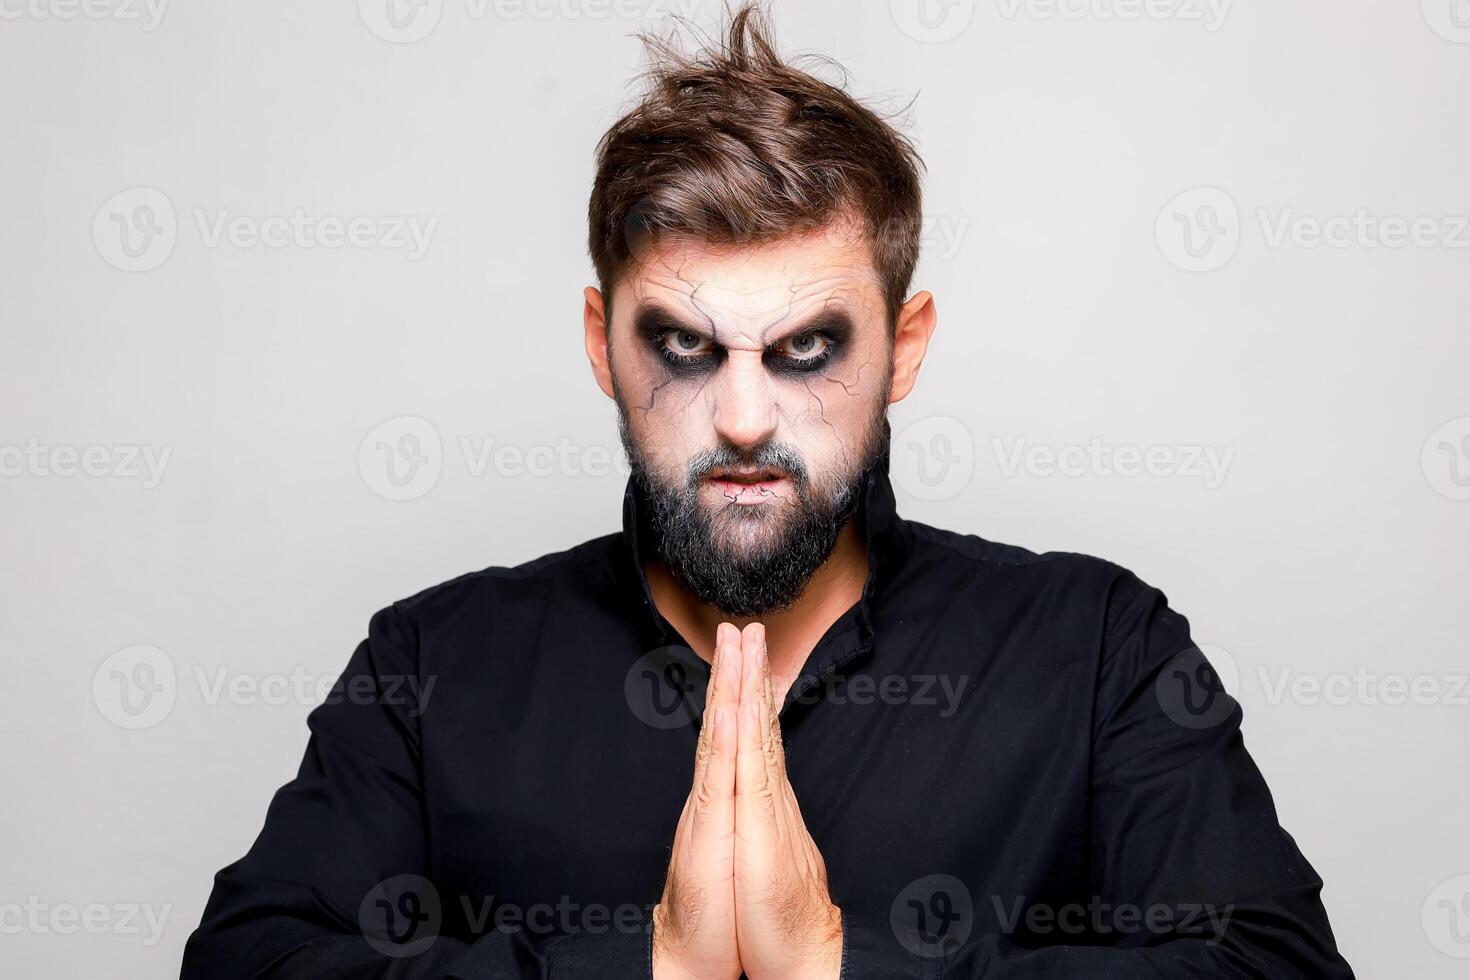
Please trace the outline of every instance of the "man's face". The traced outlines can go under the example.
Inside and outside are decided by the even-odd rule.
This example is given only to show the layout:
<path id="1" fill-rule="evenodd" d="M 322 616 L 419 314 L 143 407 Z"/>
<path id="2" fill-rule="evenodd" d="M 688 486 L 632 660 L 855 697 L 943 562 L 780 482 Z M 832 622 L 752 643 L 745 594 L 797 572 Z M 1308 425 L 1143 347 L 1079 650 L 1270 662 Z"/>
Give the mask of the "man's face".
<path id="1" fill-rule="evenodd" d="M 736 615 L 753 615 L 788 606 L 831 551 L 843 523 L 856 510 L 863 473 L 884 449 L 892 361 L 886 309 L 867 243 L 848 224 L 770 244 L 735 250 L 682 241 L 652 247 L 615 288 L 609 330 L 611 368 L 623 441 L 671 569 L 699 598 Z"/>

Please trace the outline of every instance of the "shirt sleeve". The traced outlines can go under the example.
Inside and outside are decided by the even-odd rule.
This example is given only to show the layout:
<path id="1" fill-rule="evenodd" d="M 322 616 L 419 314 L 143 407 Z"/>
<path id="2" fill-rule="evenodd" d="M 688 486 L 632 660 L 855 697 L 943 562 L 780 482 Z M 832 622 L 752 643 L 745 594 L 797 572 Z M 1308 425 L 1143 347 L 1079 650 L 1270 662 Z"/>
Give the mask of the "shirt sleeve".
<path id="1" fill-rule="evenodd" d="M 1092 764 L 1092 896 L 1078 896 L 1087 907 L 1087 934 L 1069 944 L 990 934 L 975 936 L 957 948 L 937 948 L 920 956 L 899 942 L 887 923 L 846 919 L 843 980 L 872 977 L 979 978 L 1010 980 L 1088 977 L 1097 980 L 1186 977 L 1340 980 L 1354 976 L 1337 949 L 1320 896 L 1321 880 L 1280 825 L 1268 787 L 1241 740 L 1241 709 L 1224 689 L 1190 635 L 1186 619 L 1168 607 L 1164 594 L 1125 573 L 1115 584 L 1108 606 L 1094 704 Z M 1049 937 L 1060 935 L 1053 917 Z M 1042 909 L 1049 918 L 1061 909 Z"/>
<path id="2" fill-rule="evenodd" d="M 651 976 L 648 930 L 577 933 L 534 942 L 522 933 L 492 930 L 477 938 L 440 934 L 450 896 L 439 894 L 428 867 L 419 748 L 419 720 L 429 707 L 407 692 L 426 690 L 403 682 L 418 673 L 416 642 L 408 619 L 392 606 L 378 613 L 331 694 L 307 718 L 311 734 L 298 775 L 275 794 L 261 833 L 246 856 L 218 873 L 200 925 L 186 943 L 180 980 L 229 980 L 244 978 L 352 980 L 356 978 L 503 980 L 603 977 L 645 980 Z"/>

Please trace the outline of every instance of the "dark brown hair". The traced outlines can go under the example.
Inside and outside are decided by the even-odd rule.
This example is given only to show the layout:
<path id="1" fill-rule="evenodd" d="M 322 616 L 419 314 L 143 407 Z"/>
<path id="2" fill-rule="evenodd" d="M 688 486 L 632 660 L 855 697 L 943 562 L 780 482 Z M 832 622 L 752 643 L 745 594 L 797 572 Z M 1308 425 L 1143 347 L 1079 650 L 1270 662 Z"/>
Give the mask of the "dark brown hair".
<path id="1" fill-rule="evenodd" d="M 641 36 L 652 62 L 643 76 L 648 88 L 639 103 L 612 126 L 597 145 L 596 173 L 589 205 L 589 248 L 610 318 L 612 286 L 635 263 L 640 248 L 663 235 L 731 246 L 758 245 L 822 228 L 849 213 L 857 217 L 871 246 L 892 329 L 918 259 L 921 217 L 920 158 L 910 141 L 871 109 L 839 88 L 784 62 L 775 49 L 769 19 L 760 5 L 746 2 L 730 18 L 722 41 L 690 55 L 679 51 L 670 37 Z"/>

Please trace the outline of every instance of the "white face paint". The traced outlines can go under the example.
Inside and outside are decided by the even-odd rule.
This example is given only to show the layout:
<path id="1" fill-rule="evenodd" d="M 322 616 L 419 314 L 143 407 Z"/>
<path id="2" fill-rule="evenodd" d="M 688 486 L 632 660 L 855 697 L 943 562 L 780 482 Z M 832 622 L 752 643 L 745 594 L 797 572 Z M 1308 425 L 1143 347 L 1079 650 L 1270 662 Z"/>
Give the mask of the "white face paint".
<path id="1" fill-rule="evenodd" d="M 651 252 L 615 287 L 612 303 L 612 371 L 629 435 L 657 482 L 683 488 L 695 466 L 700 507 L 714 517 L 725 547 L 739 553 L 778 539 L 791 520 L 796 484 L 778 460 L 798 460 L 814 497 L 827 502 L 853 481 L 869 450 L 876 420 L 886 411 L 891 354 L 885 300 L 867 243 L 847 226 L 833 226 L 818 232 L 748 249 L 719 249 L 700 243 L 668 243 Z M 761 473 L 702 466 L 699 455 L 719 452 L 748 460 L 764 455 L 778 463 Z"/>

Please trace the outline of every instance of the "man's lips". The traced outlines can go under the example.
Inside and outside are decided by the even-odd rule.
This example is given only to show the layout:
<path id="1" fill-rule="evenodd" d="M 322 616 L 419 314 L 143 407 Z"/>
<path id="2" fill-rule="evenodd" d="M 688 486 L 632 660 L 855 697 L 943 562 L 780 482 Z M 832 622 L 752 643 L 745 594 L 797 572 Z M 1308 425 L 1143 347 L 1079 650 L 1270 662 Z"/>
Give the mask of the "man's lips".
<path id="1" fill-rule="evenodd" d="M 711 473 L 706 480 L 720 491 L 722 495 L 733 498 L 736 503 L 746 504 L 759 502 L 768 495 L 780 491 L 788 482 L 789 478 L 781 471 L 768 468 L 743 470 L 739 469 L 719 469 Z"/>

